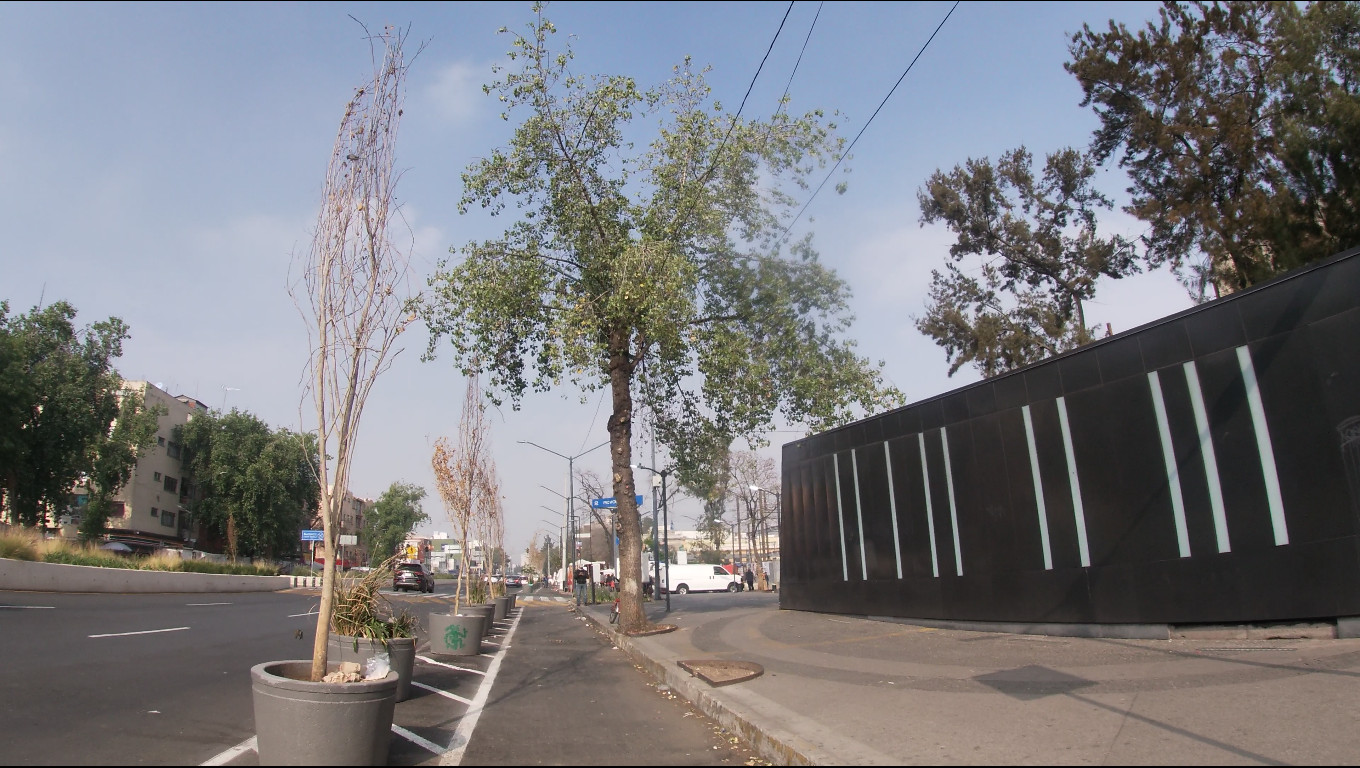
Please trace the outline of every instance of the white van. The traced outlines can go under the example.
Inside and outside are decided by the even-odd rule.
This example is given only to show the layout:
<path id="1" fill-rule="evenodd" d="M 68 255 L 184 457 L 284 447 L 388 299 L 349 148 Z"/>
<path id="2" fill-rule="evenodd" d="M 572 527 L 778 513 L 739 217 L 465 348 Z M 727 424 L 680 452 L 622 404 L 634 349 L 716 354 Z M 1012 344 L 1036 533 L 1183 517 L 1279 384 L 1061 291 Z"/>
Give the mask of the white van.
<path id="1" fill-rule="evenodd" d="M 737 576 L 727 572 L 722 566 L 708 564 L 662 565 L 662 584 L 668 584 L 670 591 L 680 594 L 705 591 L 719 591 L 738 592 L 741 587 Z"/>

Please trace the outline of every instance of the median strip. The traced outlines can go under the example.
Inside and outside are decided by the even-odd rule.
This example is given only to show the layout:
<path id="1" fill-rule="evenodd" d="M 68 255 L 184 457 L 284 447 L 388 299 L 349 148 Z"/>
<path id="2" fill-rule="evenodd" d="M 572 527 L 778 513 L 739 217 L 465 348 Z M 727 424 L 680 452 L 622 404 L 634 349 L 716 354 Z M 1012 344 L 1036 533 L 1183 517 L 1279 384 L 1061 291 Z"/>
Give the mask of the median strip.
<path id="1" fill-rule="evenodd" d="M 94 638 L 117 637 L 181 631 L 191 629 L 186 626 L 184 627 L 138 631 L 118 633 L 99 634 L 89 635 L 88 638 Z"/>

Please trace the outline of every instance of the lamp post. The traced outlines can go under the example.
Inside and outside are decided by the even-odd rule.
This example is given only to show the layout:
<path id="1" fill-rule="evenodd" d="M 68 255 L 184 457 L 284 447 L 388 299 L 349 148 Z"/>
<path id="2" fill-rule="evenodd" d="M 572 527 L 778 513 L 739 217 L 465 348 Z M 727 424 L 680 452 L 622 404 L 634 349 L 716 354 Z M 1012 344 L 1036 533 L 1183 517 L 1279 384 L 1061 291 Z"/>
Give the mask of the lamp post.
<path id="1" fill-rule="evenodd" d="M 559 545 L 564 547 L 564 535 L 563 530 L 559 523 L 551 521 L 545 519 L 541 519 L 541 522 L 549 523 L 551 525 L 559 525 Z M 550 559 L 545 555 L 544 571 L 546 575 L 550 565 Z M 557 511 L 544 505 L 539 506 L 555 514 Z M 562 563 L 566 563 L 564 559 Z"/>
<path id="2" fill-rule="evenodd" d="M 566 514 L 567 524 L 563 526 L 570 531 L 570 521 L 574 520 L 574 460 L 608 444 L 608 440 L 572 456 L 565 455 L 552 450 L 531 441 L 521 441 L 517 443 L 530 445 L 567 460 L 568 464 L 569 493 L 567 499 L 567 510 Z M 563 563 L 564 575 L 566 562 L 564 553 Z M 573 535 L 573 546 L 575 541 Z M 565 539 L 563 545 L 565 550 Z"/>
<path id="3" fill-rule="evenodd" d="M 772 495 L 775 499 L 776 511 L 776 528 L 781 538 L 781 554 L 782 552 L 782 514 L 781 493 L 778 491 L 768 490 L 756 485 L 749 485 L 749 489 L 753 491 Z M 765 548 L 768 557 L 768 521 L 763 521 L 765 536 Z M 762 576 L 766 575 L 762 566 Z"/>
<path id="4" fill-rule="evenodd" d="M 668 515 L 668 504 L 666 496 L 666 479 L 668 475 L 674 472 L 674 467 L 663 470 L 659 470 L 639 464 L 633 464 L 631 468 L 647 470 L 661 477 L 660 491 L 662 515 L 667 516 L 666 525 L 661 527 L 666 536 L 665 547 L 669 566 Z M 654 495 L 653 521 L 654 525 L 654 540 L 653 544 L 654 556 L 654 584 L 656 589 L 660 590 L 658 518 Z M 670 612 L 669 567 L 667 573 L 666 596 L 666 611 Z"/>

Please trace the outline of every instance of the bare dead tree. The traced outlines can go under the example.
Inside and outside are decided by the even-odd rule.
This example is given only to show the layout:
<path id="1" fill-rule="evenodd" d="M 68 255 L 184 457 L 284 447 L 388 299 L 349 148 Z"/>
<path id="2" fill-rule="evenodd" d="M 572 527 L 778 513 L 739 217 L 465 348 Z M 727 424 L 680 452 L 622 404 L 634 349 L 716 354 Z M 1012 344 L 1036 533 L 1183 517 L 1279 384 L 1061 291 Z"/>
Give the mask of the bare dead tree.
<path id="1" fill-rule="evenodd" d="M 328 637 L 336 583 L 335 557 L 339 516 L 348 484 L 362 410 L 378 376 L 389 369 L 399 349 L 395 345 L 400 335 L 415 318 L 410 299 L 408 252 L 397 248 L 391 238 L 391 224 L 399 214 L 395 191 L 400 174 L 394 168 L 395 141 L 402 113 L 408 64 L 403 53 L 406 31 L 387 26 L 381 34 L 368 35 L 372 65 L 371 78 L 358 88 L 345 107 L 326 172 L 320 209 L 309 249 L 294 261 L 301 261 L 301 280 L 310 312 L 303 310 L 295 286 L 289 290 L 308 322 L 311 351 L 308 386 L 315 409 L 320 450 L 316 468 L 324 534 L 325 567 L 313 654 L 312 681 L 319 681 L 326 674 Z"/>
<path id="2" fill-rule="evenodd" d="M 473 534 L 484 535 L 489 529 L 485 521 L 488 515 L 500 516 L 499 491 L 495 475 L 494 462 L 490 455 L 490 436 L 478 375 L 474 372 L 467 378 L 463 408 L 459 423 L 457 446 L 451 446 L 447 438 L 441 437 L 436 443 L 432 462 L 437 488 L 449 519 L 460 542 L 460 568 L 459 589 L 455 589 L 455 612 L 458 606 L 460 590 L 463 601 L 469 599 L 469 537 Z"/>

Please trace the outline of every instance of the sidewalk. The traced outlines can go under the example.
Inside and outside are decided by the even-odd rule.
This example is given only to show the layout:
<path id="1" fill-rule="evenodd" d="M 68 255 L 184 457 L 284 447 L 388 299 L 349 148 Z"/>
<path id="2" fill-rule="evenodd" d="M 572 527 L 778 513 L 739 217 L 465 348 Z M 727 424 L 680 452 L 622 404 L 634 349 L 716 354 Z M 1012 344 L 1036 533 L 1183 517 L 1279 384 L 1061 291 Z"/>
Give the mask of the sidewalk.
<path id="1" fill-rule="evenodd" d="M 1354 764 L 1360 753 L 1360 691 L 1360 639 L 1321 639 L 1305 629 L 1245 633 L 1200 631 L 1168 640 L 1090 639 L 936 629 L 868 618 L 779 610 L 776 593 L 673 595 L 670 615 L 661 604 L 646 604 L 651 620 L 678 625 L 678 631 L 635 639 L 613 633 L 616 642 L 644 668 L 726 728 L 744 735 L 760 754 L 776 764 L 853 765 L 949 764 Z M 736 659 L 763 665 L 764 674 L 746 682 L 714 688 L 676 664 L 685 659 Z M 608 604 L 585 607 L 587 618 L 608 632 Z"/>

